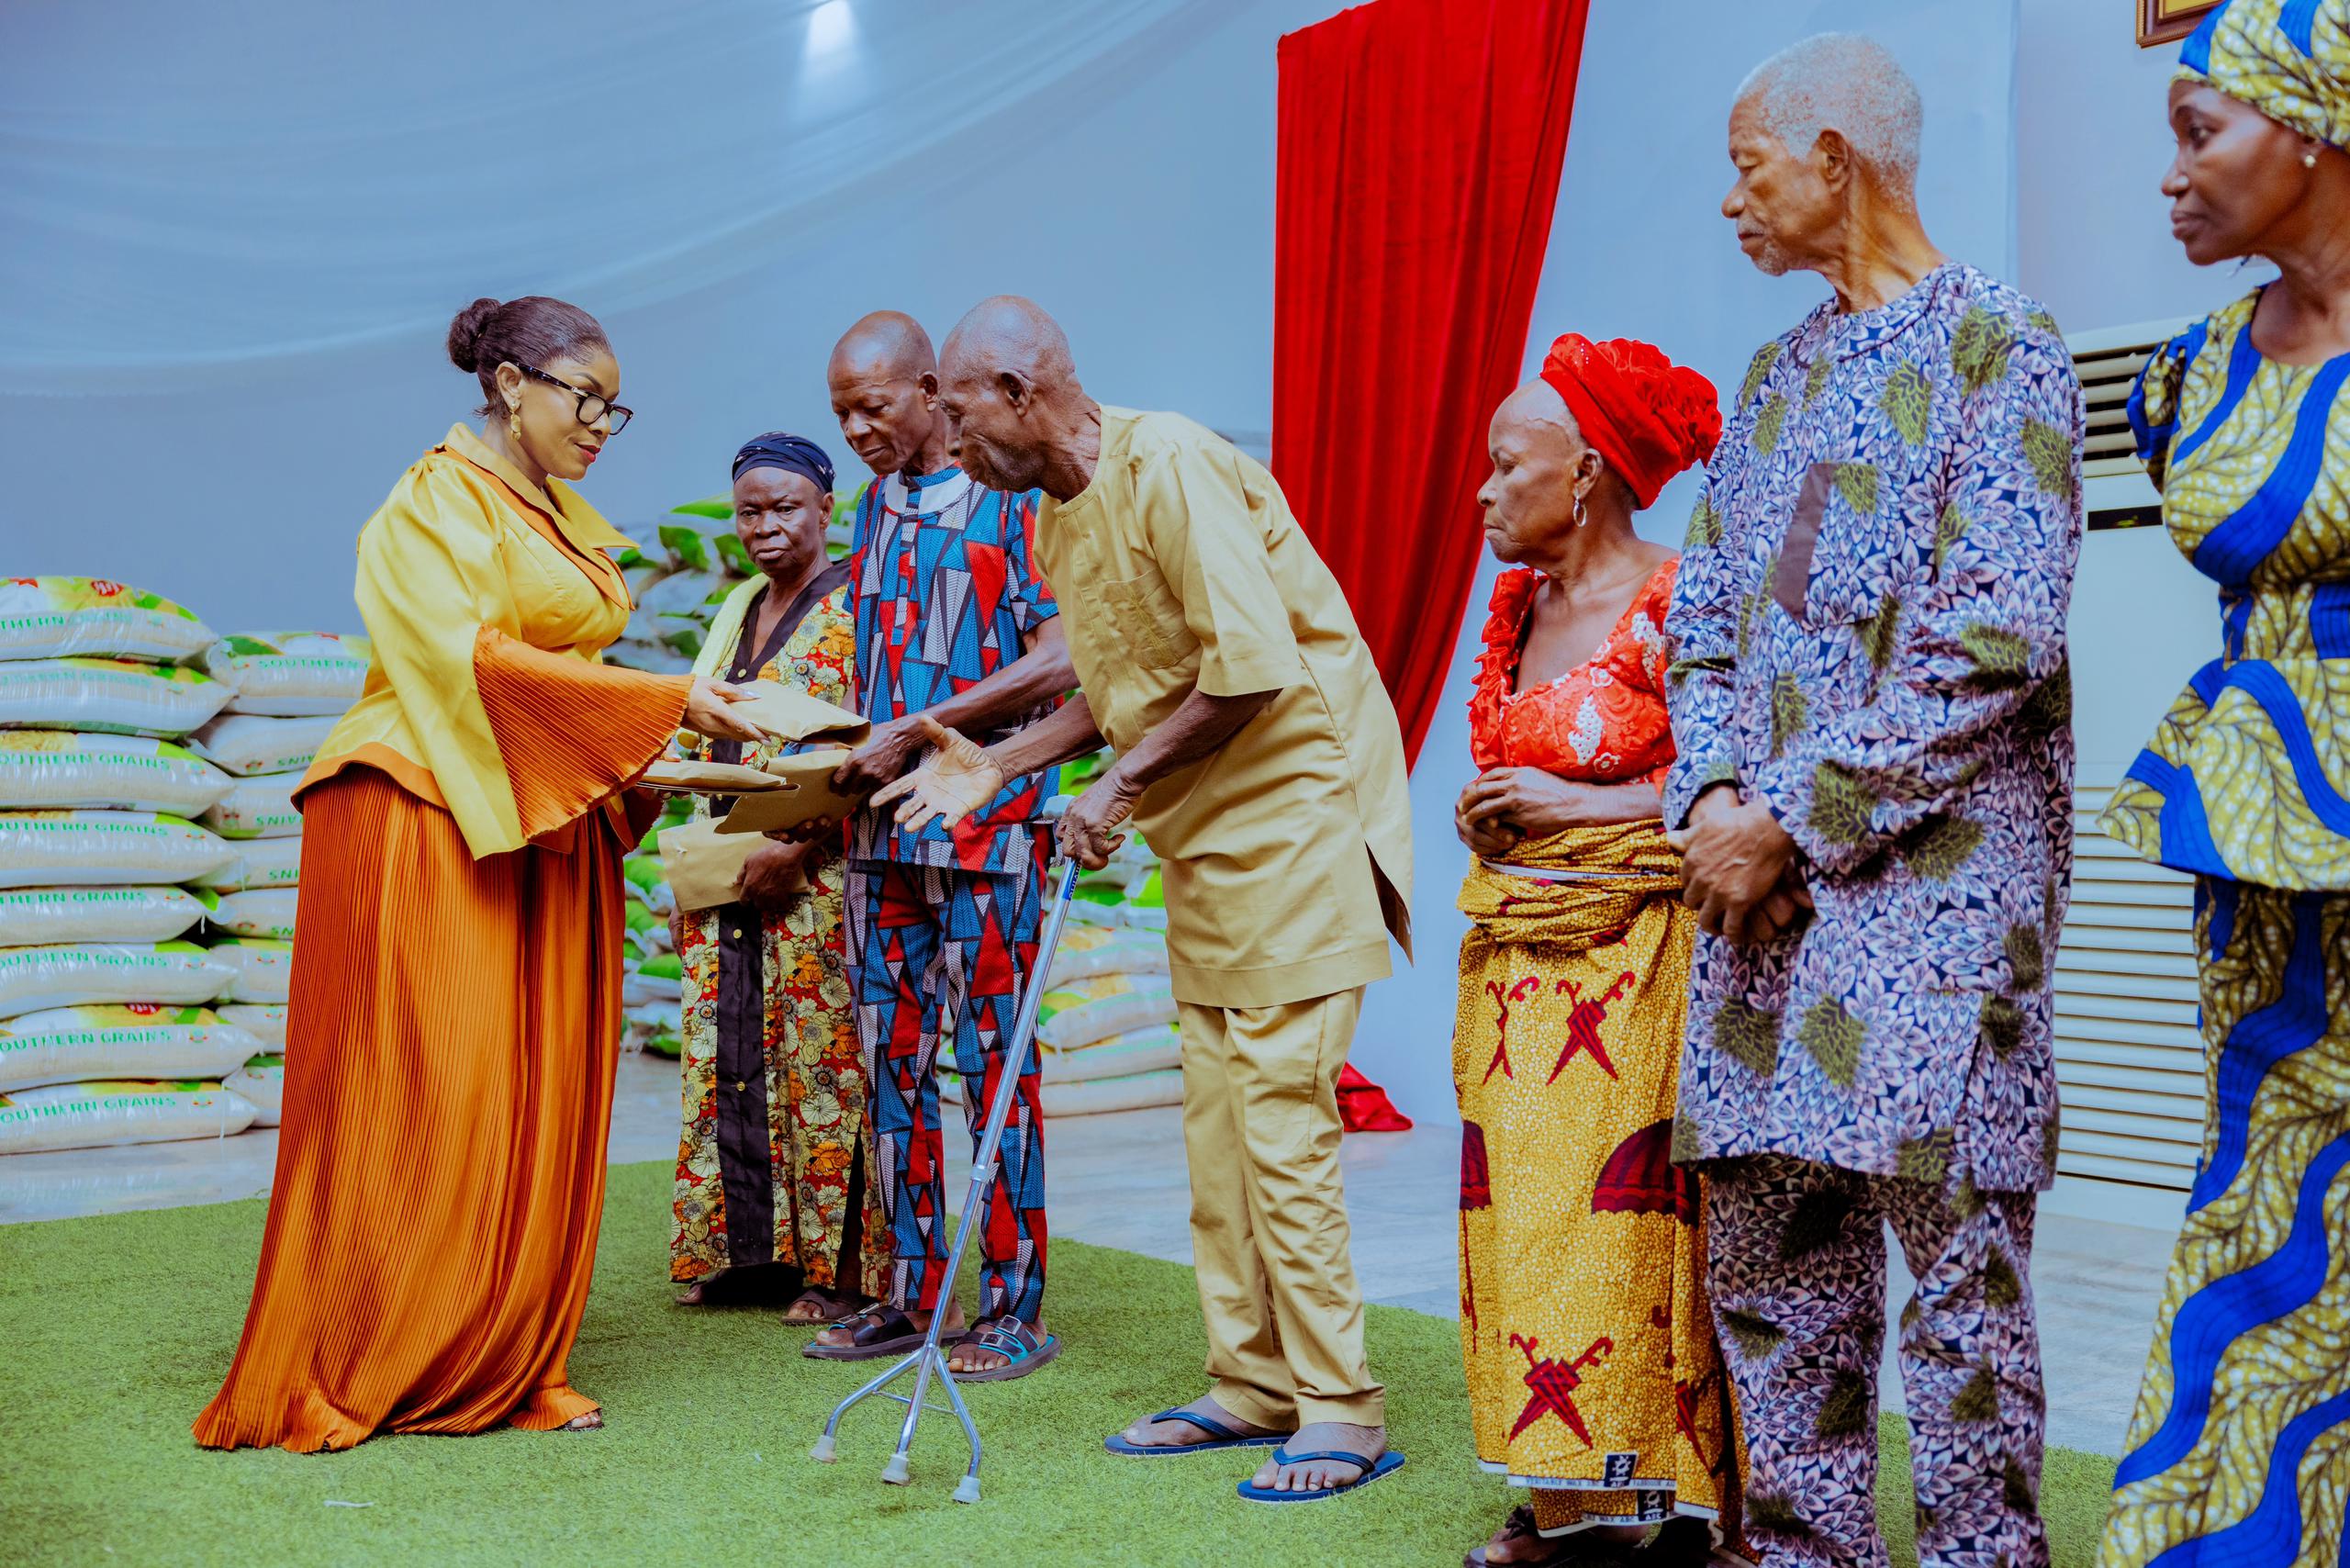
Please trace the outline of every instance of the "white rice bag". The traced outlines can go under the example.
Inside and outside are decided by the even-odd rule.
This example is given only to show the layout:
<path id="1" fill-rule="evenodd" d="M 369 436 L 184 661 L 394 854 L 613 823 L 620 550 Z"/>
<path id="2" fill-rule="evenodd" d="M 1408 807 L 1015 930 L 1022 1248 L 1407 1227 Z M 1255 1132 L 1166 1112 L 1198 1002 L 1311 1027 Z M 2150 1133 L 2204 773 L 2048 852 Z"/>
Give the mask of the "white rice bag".
<path id="1" fill-rule="evenodd" d="M 229 774 L 241 777 L 306 770 L 341 718 L 339 712 L 309 717 L 278 718 L 230 711 L 195 731 L 188 743 L 192 749 Z"/>
<path id="2" fill-rule="evenodd" d="M 251 889 L 291 888 L 298 883 L 302 841 L 299 835 L 283 837 L 242 840 L 230 845 L 234 857 L 222 867 L 196 880 L 196 887 L 224 892 L 232 892 Z"/>
<path id="3" fill-rule="evenodd" d="M 256 1054 L 224 1079 L 222 1086 L 244 1098 L 255 1107 L 257 1114 L 252 1126 L 262 1127 L 276 1127 L 281 1122 L 285 1063 L 282 1056 Z"/>
<path id="4" fill-rule="evenodd" d="M 218 906 L 209 918 L 213 926 L 239 936 L 262 937 L 291 942 L 294 935 L 297 890 L 292 887 L 232 892 L 219 898 Z"/>
<path id="5" fill-rule="evenodd" d="M 292 797 L 303 776 L 292 772 L 234 780 L 230 789 L 198 820 L 226 839 L 237 841 L 299 835 L 303 821 Z"/>
<path id="6" fill-rule="evenodd" d="M 290 942 L 264 938 L 231 937 L 214 943 L 207 953 L 214 965 L 227 969 L 220 986 L 212 995 L 223 1001 L 237 1002 L 285 1003 L 289 998 L 293 946 Z"/>
<path id="7" fill-rule="evenodd" d="M 148 944 L 71 944 L 0 949 L 0 1019 L 51 1008 L 120 1002 L 181 1003 L 211 1002 L 235 980 L 236 969 L 192 943 L 174 941 Z"/>
<path id="8" fill-rule="evenodd" d="M 1117 1036 L 1074 1050 L 1045 1050 L 1039 1068 L 1044 1083 L 1071 1083 L 1180 1068 L 1181 1058 L 1180 1033 L 1175 1026 L 1158 1025 Z"/>
<path id="9" fill-rule="evenodd" d="M 1106 974 L 1167 974 L 1169 969 L 1165 939 L 1149 933 L 1088 925 L 1065 929 L 1049 973 L 1054 986 Z"/>
<path id="10" fill-rule="evenodd" d="M 227 635 L 213 644 L 202 655 L 205 667 L 234 691 L 228 712 L 284 717 L 339 714 L 357 701 L 363 690 L 370 656 L 366 639 L 319 632 L 280 632 Z"/>
<path id="11" fill-rule="evenodd" d="M 0 730 L 0 808 L 89 809 L 160 812 L 192 819 L 226 794 L 231 780 L 217 767 L 179 745 L 149 737 L 48 730 Z"/>
<path id="12" fill-rule="evenodd" d="M 0 1096 L 0 1155 L 229 1136 L 244 1131 L 255 1120 L 256 1109 L 240 1095 L 213 1081 L 112 1081 L 46 1086 Z"/>
<path id="13" fill-rule="evenodd" d="M 190 610 L 172 600 L 106 579 L 73 577 L 41 577 L 28 578 L 0 578 L 0 660 L 29 660 L 77 656 L 105 656 L 175 663 L 198 654 L 214 641 L 214 633 Z"/>
<path id="14" fill-rule="evenodd" d="M 81 943 L 148 943 L 172 940 L 185 935 L 206 915 L 216 898 L 211 893 L 195 894 L 176 887 L 60 888 L 0 890 L 0 947 Z"/>
<path id="15" fill-rule="evenodd" d="M 182 736 L 209 721 L 229 699 L 227 686 L 195 669 L 102 658 L 76 657 L 0 663 L 0 726 L 106 732 L 164 737 Z"/>
<path id="16" fill-rule="evenodd" d="M 141 1004 L 65 1007 L 27 1014 L 0 1023 L 0 1092 L 48 1083 L 129 1078 L 217 1079 L 263 1050 L 256 1036 L 202 1008 Z"/>
<path id="17" fill-rule="evenodd" d="M 215 1010 L 223 1022 L 239 1027 L 253 1036 L 264 1050 L 282 1054 L 285 1047 L 287 1006 L 283 1002 L 273 1003 L 229 1003 L 218 1006 Z"/>
<path id="18" fill-rule="evenodd" d="M 232 859 L 236 852 L 215 834 L 180 818 L 161 812 L 77 811 L 0 811 L 0 888 L 177 884 L 195 881 L 219 869 Z"/>
<path id="19" fill-rule="evenodd" d="M 1167 980 L 1161 977 L 1113 974 L 1095 977 L 1048 989 L 1042 1002 L 1036 1033 L 1038 1042 L 1055 1050 L 1072 1050 L 1135 1030 L 1177 1023 L 1177 1008 Z"/>

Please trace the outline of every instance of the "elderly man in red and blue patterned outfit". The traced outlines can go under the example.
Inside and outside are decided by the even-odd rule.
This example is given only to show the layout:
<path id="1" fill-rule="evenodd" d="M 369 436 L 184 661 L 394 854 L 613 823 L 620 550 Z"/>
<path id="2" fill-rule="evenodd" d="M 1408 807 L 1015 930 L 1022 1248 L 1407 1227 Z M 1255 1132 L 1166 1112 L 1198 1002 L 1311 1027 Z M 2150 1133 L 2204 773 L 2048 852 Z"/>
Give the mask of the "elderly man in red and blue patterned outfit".
<path id="1" fill-rule="evenodd" d="M 1876 1377 L 1886 1315 L 1885 1226 L 1897 1234 L 1919 1289 L 1899 1319 L 1899 1358 L 1912 1436 L 1919 1562 L 1928 1568 L 2046 1568 L 2049 1549 L 2038 1512 L 2044 1392 L 2027 1271 L 2037 1193 L 2051 1181 L 2057 1117 L 2050 980 L 2070 874 L 2073 762 L 2065 626 L 2081 528 L 2082 394 L 2054 323 L 2030 299 L 1934 249 L 1913 200 L 1920 113 L 1916 89 L 1881 45 L 1824 35 L 1765 63 L 1740 95 L 1729 128 L 1736 177 L 1722 208 L 1762 271 L 1818 271 L 1836 296 L 1757 354 L 1729 419 L 1693 522 L 1666 630 L 1674 645 L 1668 700 L 1678 754 L 1664 797 L 1667 823 L 1686 832 L 1684 882 L 1701 920 L 1673 1152 L 1708 1164 L 1709 1286 L 1748 1439 L 1746 1531 L 1774 1566 L 1881 1568 L 1890 1560 L 1875 1522 Z"/>
<path id="2" fill-rule="evenodd" d="M 921 1339 L 946 1281 L 940 1105 L 935 1069 L 943 1030 L 950 1030 L 973 1136 L 996 1085 L 1039 935 L 1049 836 L 1038 819 L 1056 782 L 1052 769 L 1012 780 L 994 801 L 953 828 L 900 829 L 888 811 L 864 808 L 848 823 L 847 945 L 856 1022 L 871 1089 L 877 1170 L 893 1237 L 891 1299 L 821 1332 L 805 1352 L 820 1359 L 861 1360 L 905 1350 Z M 834 408 L 847 442 L 877 475 L 856 507 L 852 557 L 857 702 L 876 734 L 840 770 L 842 786 L 869 791 L 899 777 L 923 755 L 923 717 L 991 741 L 1043 715 L 1076 683 L 1051 597 L 1030 548 L 1039 495 L 982 489 L 950 462 L 930 339 L 910 316 L 882 311 L 857 321 L 835 346 L 827 372 Z M 952 1368 L 979 1381 L 1024 1376 L 1058 1352 L 1041 1318 L 1046 1249 L 1041 1116 L 1033 1056 L 1024 1074 L 978 1240 L 983 1261 L 981 1318 L 949 1353 Z"/>

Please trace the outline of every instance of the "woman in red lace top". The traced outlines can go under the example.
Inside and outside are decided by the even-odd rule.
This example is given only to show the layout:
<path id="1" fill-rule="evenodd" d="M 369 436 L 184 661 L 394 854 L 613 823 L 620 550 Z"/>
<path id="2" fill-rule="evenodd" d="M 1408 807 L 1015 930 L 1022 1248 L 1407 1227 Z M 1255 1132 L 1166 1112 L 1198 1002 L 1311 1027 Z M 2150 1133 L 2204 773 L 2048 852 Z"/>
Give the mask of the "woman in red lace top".
<path id="1" fill-rule="evenodd" d="M 1479 857 L 1460 894 L 1473 925 L 1462 946 L 1454 1064 L 1463 1121 L 1461 1327 L 1478 1460 L 1530 1488 L 1531 1504 L 1516 1509 L 1471 1562 L 1561 1564 L 1586 1561 L 1594 1544 L 1647 1564 L 1704 1563 L 1716 1542 L 1740 1549 L 1734 1427 L 1700 1270 L 1698 1179 L 1673 1163 L 1672 1133 L 1695 916 L 1679 904 L 1678 858 L 1662 834 L 1660 785 L 1673 751 L 1665 702 L 1665 616 L 1677 559 L 1635 533 L 1633 521 L 1673 475 L 1707 454 L 1720 428 L 1712 386 L 1642 343 L 1592 344 L 1572 334 L 1554 344 L 1542 375 L 1505 400 L 1491 425 L 1492 476 L 1480 494 L 1488 544 L 1511 569 L 1496 584 L 1471 710 L 1475 775 L 1456 807 L 1460 837 Z"/>

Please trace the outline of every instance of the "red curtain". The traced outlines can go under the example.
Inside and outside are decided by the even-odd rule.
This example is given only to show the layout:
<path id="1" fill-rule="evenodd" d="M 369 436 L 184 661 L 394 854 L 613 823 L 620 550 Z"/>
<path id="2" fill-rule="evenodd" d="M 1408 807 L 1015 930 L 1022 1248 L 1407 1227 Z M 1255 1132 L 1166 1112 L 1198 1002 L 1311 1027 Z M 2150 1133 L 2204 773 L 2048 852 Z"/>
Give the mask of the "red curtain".
<path id="1" fill-rule="evenodd" d="M 1301 521 L 1343 586 L 1403 722 L 1408 756 L 1416 757 L 1437 708 L 1482 544 L 1473 495 L 1488 470 L 1484 434 L 1493 409 L 1517 382 L 1558 191 L 1589 0 L 1374 0 L 1280 40 L 1272 469 Z"/>

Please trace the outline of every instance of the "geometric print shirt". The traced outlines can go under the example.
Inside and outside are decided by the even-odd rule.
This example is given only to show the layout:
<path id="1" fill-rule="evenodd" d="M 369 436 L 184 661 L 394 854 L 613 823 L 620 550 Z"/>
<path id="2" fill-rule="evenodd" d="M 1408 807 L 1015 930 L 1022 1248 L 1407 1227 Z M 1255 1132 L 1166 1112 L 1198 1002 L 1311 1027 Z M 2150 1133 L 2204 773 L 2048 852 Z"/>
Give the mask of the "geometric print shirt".
<path id="1" fill-rule="evenodd" d="M 1698 935 L 1674 1150 L 1684 1159 L 1779 1152 L 1869 1173 L 2004 1192 L 2049 1183 L 2058 1122 L 2052 1037 L 2052 975 L 2071 877 L 2074 756 L 2065 626 L 2082 526 L 2083 394 L 2055 323 L 2033 300 L 1964 264 L 1945 263 L 1886 307 L 1845 315 L 1830 300 L 1755 355 L 1692 518 L 1666 630 L 1673 644 L 1668 688 L 1677 757 L 1666 782 L 1665 820 L 1678 827 L 1703 790 L 1726 782 L 1767 806 L 1794 840 L 1817 909 L 1795 932 L 1766 945 Z"/>
<path id="2" fill-rule="evenodd" d="M 877 725 L 929 708 L 1022 657 L 1026 635 L 1059 611 L 1035 566 L 1032 541 L 1041 491 L 1012 493 L 981 488 L 956 466 L 927 476 L 890 475 L 868 486 L 855 513 L 851 554 L 856 624 L 857 710 Z M 1058 769 L 1048 768 L 1010 781 L 992 801 L 949 830 L 934 822 L 913 833 L 897 827 L 893 807 L 860 809 L 850 818 L 849 857 L 854 861 L 891 861 L 953 868 L 974 873 L 1024 874 L 1035 863 L 1041 839 L 1035 818 L 1057 790 Z M 984 747 L 1052 711 L 1057 700 L 968 737 Z"/>

